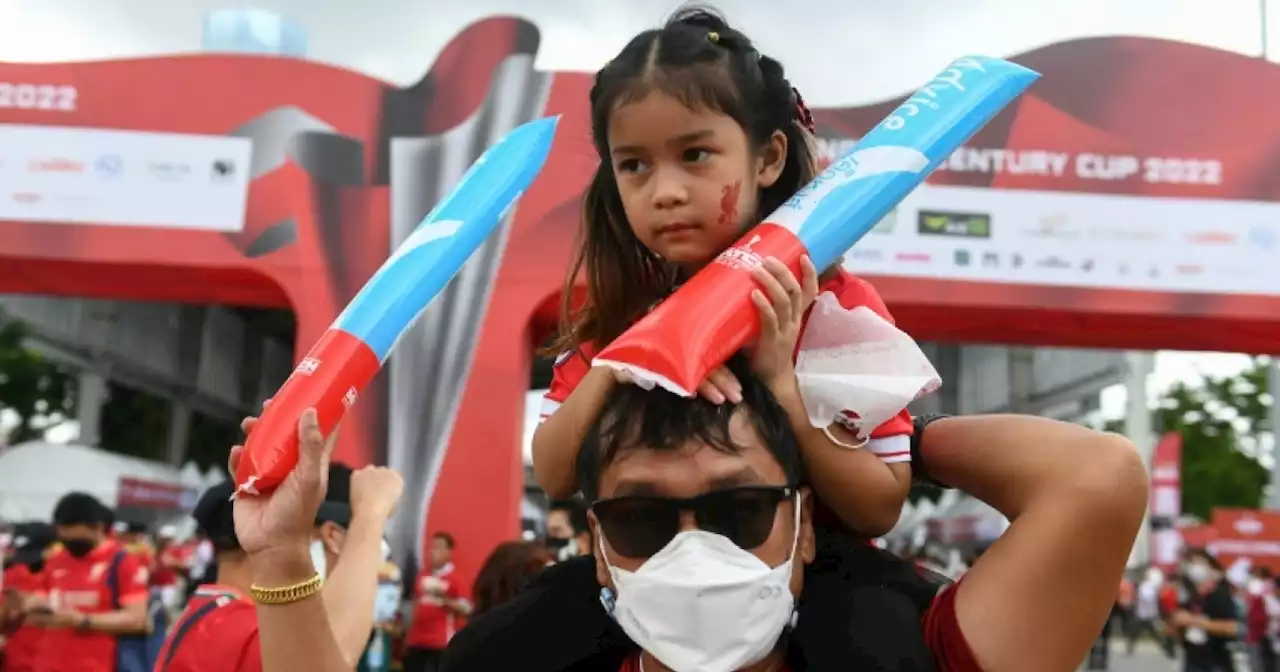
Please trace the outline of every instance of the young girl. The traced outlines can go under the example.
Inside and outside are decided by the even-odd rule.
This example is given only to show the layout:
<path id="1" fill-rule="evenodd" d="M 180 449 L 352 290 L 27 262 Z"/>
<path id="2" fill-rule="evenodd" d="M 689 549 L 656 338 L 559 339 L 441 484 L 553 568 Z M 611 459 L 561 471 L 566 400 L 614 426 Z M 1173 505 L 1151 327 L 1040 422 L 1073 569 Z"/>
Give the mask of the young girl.
<path id="1" fill-rule="evenodd" d="M 590 367 L 592 357 L 665 296 L 809 182 L 817 172 L 811 116 L 778 62 L 756 50 L 749 39 L 710 11 L 686 8 L 659 30 L 646 31 L 635 38 L 598 73 L 591 94 L 593 137 L 601 162 L 585 195 L 581 245 L 567 279 L 568 290 L 581 272 L 588 284 L 587 304 L 572 313 L 566 299 L 564 329 L 552 349 L 561 353 L 533 446 L 535 476 L 551 498 L 568 497 L 578 489 L 574 463 L 585 432 L 596 418 L 611 387 L 631 381 L 608 367 Z M 887 320 L 892 320 L 873 287 L 836 266 L 819 274 L 806 257 L 799 280 L 780 262 L 770 258 L 756 274 L 761 287 L 752 297 L 763 323 L 760 338 L 751 348 L 752 366 L 787 409 L 800 442 L 809 482 L 829 511 L 817 521 L 865 539 L 887 533 L 895 524 L 910 486 L 910 416 L 904 411 L 861 441 L 840 422 L 825 430 L 810 426 L 798 389 L 793 360 L 810 305 L 818 293 L 831 291 L 846 310 L 864 305 Z M 858 588 L 855 567 L 868 544 L 828 543 L 837 557 L 816 563 L 844 581 L 842 594 Z M 885 603 L 895 596 L 859 593 L 840 617 L 853 621 L 884 621 L 903 611 Z M 713 372 L 697 392 L 714 403 L 740 402 L 738 382 L 725 368 Z M 899 669 L 910 653 L 892 652 L 861 659 Z M 893 648 L 894 642 L 841 642 L 855 649 Z M 799 620 L 808 620 L 802 604 Z"/>

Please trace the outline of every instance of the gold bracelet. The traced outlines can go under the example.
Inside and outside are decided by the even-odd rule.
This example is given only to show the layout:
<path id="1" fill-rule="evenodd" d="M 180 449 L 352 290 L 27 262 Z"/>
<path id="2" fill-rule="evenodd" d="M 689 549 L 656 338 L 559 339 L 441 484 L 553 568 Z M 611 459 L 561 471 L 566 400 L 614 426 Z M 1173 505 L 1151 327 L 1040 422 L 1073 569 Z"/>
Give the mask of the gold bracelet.
<path id="1" fill-rule="evenodd" d="M 294 603 L 310 597 L 318 593 L 322 587 L 323 581 L 322 577 L 317 573 L 309 579 L 300 583 L 288 586 L 276 588 L 266 588 L 254 585 L 250 585 L 250 594 L 255 603 L 262 605 L 284 605 Z"/>

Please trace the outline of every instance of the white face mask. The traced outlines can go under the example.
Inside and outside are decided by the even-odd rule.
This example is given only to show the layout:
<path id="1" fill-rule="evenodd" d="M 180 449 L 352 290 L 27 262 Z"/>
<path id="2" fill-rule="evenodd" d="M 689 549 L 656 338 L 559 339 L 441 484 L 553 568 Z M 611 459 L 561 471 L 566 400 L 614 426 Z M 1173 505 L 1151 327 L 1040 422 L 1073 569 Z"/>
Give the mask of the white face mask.
<path id="1" fill-rule="evenodd" d="M 1192 583 L 1198 585 L 1203 583 L 1208 580 L 1211 576 L 1212 571 L 1210 567 L 1206 565 L 1198 563 L 1190 563 L 1185 569 L 1186 576 Z"/>
<path id="2" fill-rule="evenodd" d="M 392 622 L 395 618 L 400 606 L 400 600 L 402 592 L 400 586 L 394 583 L 379 583 L 375 596 L 374 611 L 374 624 L 383 624 Z"/>
<path id="3" fill-rule="evenodd" d="M 796 603 L 789 587 L 798 537 L 800 508 L 798 495 L 793 501 L 795 512 L 795 533 L 789 558 L 777 567 L 771 567 L 724 536 L 699 530 L 679 532 L 668 544 L 633 573 L 608 565 L 617 592 L 616 600 L 608 589 L 602 590 L 602 603 L 632 640 L 675 672 L 732 672 L 762 660 L 774 647 L 793 616 Z M 607 561 L 602 538 L 601 549 Z"/>

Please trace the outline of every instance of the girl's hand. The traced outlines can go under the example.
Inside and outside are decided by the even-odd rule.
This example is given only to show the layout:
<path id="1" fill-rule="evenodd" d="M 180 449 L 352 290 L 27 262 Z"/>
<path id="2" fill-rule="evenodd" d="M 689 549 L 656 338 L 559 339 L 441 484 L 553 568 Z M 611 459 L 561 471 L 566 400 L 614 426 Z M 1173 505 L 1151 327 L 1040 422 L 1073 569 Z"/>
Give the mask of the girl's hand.
<path id="1" fill-rule="evenodd" d="M 742 399 L 742 386 L 734 374 L 724 366 L 720 366 L 712 371 L 704 382 L 697 388 L 697 394 L 715 404 L 722 404 L 727 401 L 734 404 L 740 403 Z"/>
<path id="2" fill-rule="evenodd" d="M 794 378 L 794 356 L 805 314 L 818 294 L 817 271 L 807 255 L 801 258 L 802 279 L 798 281 L 788 268 L 775 258 L 769 257 L 754 273 L 764 290 L 753 290 L 751 297 L 759 312 L 761 321 L 761 334 L 751 353 L 753 368 L 765 383 L 772 388 L 779 383 L 787 383 Z"/>

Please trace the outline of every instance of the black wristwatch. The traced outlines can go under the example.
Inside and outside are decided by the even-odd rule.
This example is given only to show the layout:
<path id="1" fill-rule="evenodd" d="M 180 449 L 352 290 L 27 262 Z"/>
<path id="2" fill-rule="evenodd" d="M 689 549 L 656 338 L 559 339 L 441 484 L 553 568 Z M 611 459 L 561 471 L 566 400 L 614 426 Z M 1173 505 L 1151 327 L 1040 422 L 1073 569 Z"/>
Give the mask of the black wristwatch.
<path id="1" fill-rule="evenodd" d="M 929 424 L 937 420 L 952 417 L 945 414 L 928 414 L 917 416 L 913 419 L 913 431 L 910 443 L 910 451 L 912 478 L 916 484 L 927 485 L 943 489 L 950 489 L 950 486 L 937 480 L 930 475 L 924 463 L 921 452 L 921 446 L 926 429 Z"/>
<path id="2" fill-rule="evenodd" d="M 92 629 L 91 615 L 85 614 L 75 629 L 81 633 L 90 632 Z"/>

